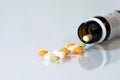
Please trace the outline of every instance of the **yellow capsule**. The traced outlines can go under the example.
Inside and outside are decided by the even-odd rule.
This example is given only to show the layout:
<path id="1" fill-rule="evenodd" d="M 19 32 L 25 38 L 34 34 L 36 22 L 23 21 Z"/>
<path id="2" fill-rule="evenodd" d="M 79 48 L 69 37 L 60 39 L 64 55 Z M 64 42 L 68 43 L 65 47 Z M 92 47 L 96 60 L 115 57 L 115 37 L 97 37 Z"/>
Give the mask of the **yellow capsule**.
<path id="1" fill-rule="evenodd" d="M 74 43 L 69 43 L 67 46 L 68 48 L 75 45 Z"/>
<path id="2" fill-rule="evenodd" d="M 39 53 L 40 56 L 44 56 L 49 52 L 46 50 L 41 50 Z"/>
<path id="3" fill-rule="evenodd" d="M 77 53 L 81 53 L 85 50 L 81 47 L 78 47 L 74 49 L 74 52 Z"/>

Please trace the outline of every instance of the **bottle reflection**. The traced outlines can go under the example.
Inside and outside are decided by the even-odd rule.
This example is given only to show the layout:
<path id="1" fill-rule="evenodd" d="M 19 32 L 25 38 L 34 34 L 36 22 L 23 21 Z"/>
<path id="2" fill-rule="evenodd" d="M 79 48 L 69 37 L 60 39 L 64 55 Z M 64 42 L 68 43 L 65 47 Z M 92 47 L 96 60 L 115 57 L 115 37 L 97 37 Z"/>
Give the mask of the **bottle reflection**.
<path id="1" fill-rule="evenodd" d="M 120 50 L 120 38 L 115 38 L 111 40 L 110 40 L 98 45 L 95 45 L 91 46 L 89 50 L 84 53 L 86 56 L 84 56 L 80 58 L 79 57 L 79 62 L 82 68 L 83 67 L 84 69 L 91 70 L 98 68 L 107 66 L 107 65 L 115 62 L 120 60 L 120 52 L 119 54 Z"/>

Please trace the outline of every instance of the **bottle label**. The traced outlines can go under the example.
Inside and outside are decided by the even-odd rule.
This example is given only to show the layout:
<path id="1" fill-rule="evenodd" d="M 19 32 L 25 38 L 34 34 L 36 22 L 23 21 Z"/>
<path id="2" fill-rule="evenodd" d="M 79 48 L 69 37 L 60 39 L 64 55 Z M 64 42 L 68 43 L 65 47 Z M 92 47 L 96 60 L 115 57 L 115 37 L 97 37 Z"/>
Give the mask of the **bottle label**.
<path id="1" fill-rule="evenodd" d="M 105 16 L 105 17 L 109 23 L 111 28 L 111 31 L 109 39 L 113 38 L 114 37 L 119 35 L 120 33 L 120 13 L 119 13 L 116 11 L 113 12 L 106 15 Z"/>

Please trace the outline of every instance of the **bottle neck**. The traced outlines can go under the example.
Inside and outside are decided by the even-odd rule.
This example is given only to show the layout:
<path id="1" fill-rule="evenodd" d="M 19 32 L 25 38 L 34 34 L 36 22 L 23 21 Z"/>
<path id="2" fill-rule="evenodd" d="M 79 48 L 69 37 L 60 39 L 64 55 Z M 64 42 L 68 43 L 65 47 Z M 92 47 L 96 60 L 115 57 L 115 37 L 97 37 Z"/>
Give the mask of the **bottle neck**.
<path id="1" fill-rule="evenodd" d="M 105 27 L 106 31 L 106 36 L 104 40 L 103 41 L 107 40 L 111 33 L 111 28 L 109 23 L 104 17 L 100 16 L 96 16 L 95 18 L 97 18 L 102 21 Z"/>

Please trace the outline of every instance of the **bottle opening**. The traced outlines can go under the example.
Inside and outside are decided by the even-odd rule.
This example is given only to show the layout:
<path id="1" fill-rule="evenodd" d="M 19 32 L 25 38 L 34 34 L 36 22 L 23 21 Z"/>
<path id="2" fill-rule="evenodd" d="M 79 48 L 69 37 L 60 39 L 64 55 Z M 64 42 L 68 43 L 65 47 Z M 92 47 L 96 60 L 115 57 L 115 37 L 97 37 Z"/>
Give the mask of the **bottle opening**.
<path id="1" fill-rule="evenodd" d="M 101 38 L 102 34 L 102 30 L 100 26 L 97 22 L 93 21 L 89 21 L 84 23 L 83 23 L 79 26 L 78 31 L 78 36 L 82 42 L 86 43 L 90 44 L 88 43 L 92 43 L 96 42 Z"/>

